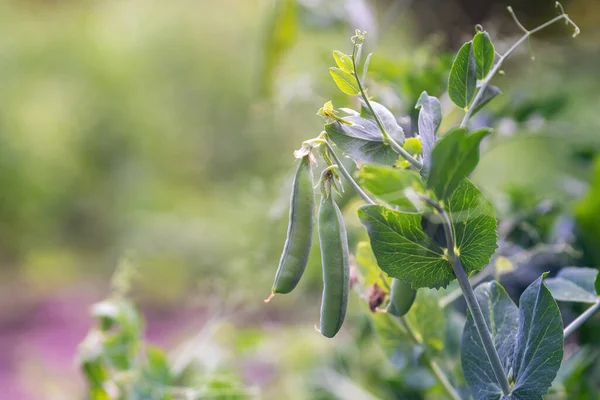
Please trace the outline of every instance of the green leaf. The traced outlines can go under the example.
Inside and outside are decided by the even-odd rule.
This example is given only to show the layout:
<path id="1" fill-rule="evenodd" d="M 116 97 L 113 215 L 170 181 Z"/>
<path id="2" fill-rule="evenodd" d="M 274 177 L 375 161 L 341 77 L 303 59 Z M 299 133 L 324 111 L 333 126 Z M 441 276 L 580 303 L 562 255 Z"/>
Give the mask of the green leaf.
<path id="1" fill-rule="evenodd" d="M 167 358 L 163 350 L 155 346 L 149 346 L 146 352 L 146 364 L 144 368 L 144 377 L 155 385 L 162 385 L 167 386 L 171 384 L 172 379 L 172 375 Z"/>
<path id="2" fill-rule="evenodd" d="M 498 282 L 492 281 L 478 286 L 475 290 L 475 294 L 494 344 L 505 371 L 510 370 L 517 335 L 519 311 L 504 289 Z M 502 396 L 502 390 L 497 381 L 475 325 L 472 315 L 469 314 L 463 333 L 461 347 L 461 362 L 465 378 L 475 399 L 482 400 L 496 400 Z"/>
<path id="3" fill-rule="evenodd" d="M 425 90 L 421 95 L 416 104 L 415 108 L 420 110 L 418 118 L 418 130 L 422 144 L 423 164 L 423 168 L 422 173 L 427 174 L 431 165 L 431 152 L 434 146 L 436 139 L 436 133 L 441 123 L 442 117 L 441 106 L 439 100 L 435 97 L 429 96 Z"/>
<path id="4" fill-rule="evenodd" d="M 598 299 L 598 295 L 596 291 L 595 285 L 598 275 L 598 270 L 592 268 L 576 267 L 566 267 L 561 269 L 555 278 L 550 278 L 545 280 L 545 284 L 551 292 L 555 299 L 559 301 L 574 302 L 595 303 Z"/>
<path id="5" fill-rule="evenodd" d="M 498 87 L 491 85 L 485 86 L 485 88 L 481 96 L 477 102 L 473 106 L 473 111 L 471 115 L 473 116 L 489 103 L 493 99 L 502 93 Z"/>
<path id="6" fill-rule="evenodd" d="M 359 163 L 366 163 L 370 162 L 387 165 L 392 165 L 398 160 L 398 154 L 388 145 L 384 143 L 379 129 L 374 121 L 356 116 L 348 116 L 343 119 L 353 125 L 346 124 L 335 121 L 325 125 L 325 130 L 330 139 L 345 153 Z"/>
<path id="7" fill-rule="evenodd" d="M 368 101 L 379 118 L 387 132 L 393 139 L 401 144 L 405 142 L 405 137 L 403 129 L 399 126 L 393 113 L 384 106 L 374 101 Z M 361 103 L 360 116 L 375 122 L 375 120 L 370 110 L 361 99 Z"/>
<path id="8" fill-rule="evenodd" d="M 363 278 L 363 284 L 367 287 L 372 285 L 380 280 L 381 271 L 378 266 L 370 245 L 367 241 L 362 241 L 357 244 L 355 254 L 356 260 Z"/>
<path id="9" fill-rule="evenodd" d="M 397 211 L 378 205 L 370 205 L 359 208 L 359 216 L 369 235 L 373 252 L 381 269 L 392 277 L 410 282 L 413 288 L 429 287 L 438 288 L 447 286 L 449 282 L 455 279 L 451 266 L 444 254 L 445 249 L 436 244 L 423 230 L 421 224 L 422 214 Z M 447 202 L 447 209 L 454 228 L 456 245 L 467 274 L 478 271 L 488 263 L 497 246 L 496 223 L 494 208 L 481 192 L 469 180 L 464 180 Z"/>
<path id="10" fill-rule="evenodd" d="M 357 81 L 353 74 L 346 72 L 339 68 L 334 67 L 330 67 L 330 73 L 334 81 L 340 90 L 344 93 L 350 95 L 356 95 L 360 93 Z"/>
<path id="11" fill-rule="evenodd" d="M 363 186 L 371 193 L 380 199 L 390 204 L 398 206 L 407 211 L 416 211 L 414 205 L 406 195 L 412 191 L 423 192 L 424 183 L 417 172 L 408 170 L 404 170 L 387 166 L 372 164 L 364 164 L 360 170 L 359 177 Z"/>
<path id="12" fill-rule="evenodd" d="M 471 42 L 466 42 L 460 49 L 452 65 L 448 83 L 448 91 L 450 99 L 458 106 L 462 108 L 467 109 L 473 97 L 475 91 L 477 78 L 476 73 L 476 65 Z"/>
<path id="13" fill-rule="evenodd" d="M 444 346 L 444 340 L 446 332 L 446 323 L 445 310 L 439 306 L 439 294 L 433 290 L 426 289 L 418 291 L 416 299 L 406 317 L 414 329 L 416 333 L 420 336 L 425 346 L 435 351 L 440 351 Z"/>
<path id="14" fill-rule="evenodd" d="M 485 78 L 492 68 L 495 56 L 495 49 L 488 33 L 486 32 L 478 32 L 474 37 L 472 42 L 474 59 L 476 63 L 477 79 L 483 80 Z"/>
<path id="15" fill-rule="evenodd" d="M 561 314 L 556 302 L 542 280 L 547 274 L 543 274 L 522 293 L 519 303 L 519 313 L 515 352 L 511 362 L 515 380 L 511 397 L 516 400 L 526 400 L 540 397 L 546 393 L 557 373 L 563 357 L 563 324 Z"/>
<path id="16" fill-rule="evenodd" d="M 595 290 L 597 295 L 600 296 L 600 273 L 598 273 L 595 282 Z"/>
<path id="17" fill-rule="evenodd" d="M 353 74 L 353 64 L 351 56 L 345 54 L 339 51 L 335 50 L 333 52 L 333 56 L 336 63 L 339 68 L 345 72 L 351 74 Z"/>
<path id="18" fill-rule="evenodd" d="M 431 169 L 428 177 L 427 186 L 433 190 L 437 197 L 441 200 L 445 199 L 450 196 L 463 179 L 467 177 L 475 168 L 479 161 L 479 152 L 480 142 L 492 131 L 488 128 L 483 128 L 475 131 L 469 134 L 467 128 L 456 128 L 445 134 L 437 143 L 432 150 Z"/>

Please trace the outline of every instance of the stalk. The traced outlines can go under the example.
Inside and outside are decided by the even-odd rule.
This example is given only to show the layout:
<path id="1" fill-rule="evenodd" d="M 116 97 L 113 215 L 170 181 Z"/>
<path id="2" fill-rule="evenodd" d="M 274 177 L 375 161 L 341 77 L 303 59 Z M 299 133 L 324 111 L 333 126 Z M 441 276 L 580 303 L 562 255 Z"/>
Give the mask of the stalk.
<path id="1" fill-rule="evenodd" d="M 569 336 L 591 317 L 597 313 L 600 309 L 600 299 L 598 299 L 595 304 L 590 307 L 583 313 L 568 325 L 564 330 L 564 337 L 565 339 Z"/>

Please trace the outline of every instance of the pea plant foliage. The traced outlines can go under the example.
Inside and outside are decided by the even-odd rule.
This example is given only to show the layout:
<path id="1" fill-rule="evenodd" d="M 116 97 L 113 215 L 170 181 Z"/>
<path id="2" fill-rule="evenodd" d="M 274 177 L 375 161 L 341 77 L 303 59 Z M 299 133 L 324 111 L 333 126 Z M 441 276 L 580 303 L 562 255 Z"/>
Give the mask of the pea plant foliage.
<path id="1" fill-rule="evenodd" d="M 292 195 L 287 240 L 271 294 L 291 292 L 300 279 L 308 261 L 313 230 L 314 187 L 320 187 L 322 199 L 317 224 L 324 280 L 320 331 L 327 337 L 335 336 L 343 323 L 351 281 L 349 277 L 350 249 L 360 264 L 366 258 L 380 270 L 365 280 L 376 283 L 369 299 L 371 309 L 387 315 L 397 323 L 399 334 L 411 339 L 415 348 L 420 348 L 420 359 L 436 378 L 446 398 L 486 400 L 504 399 L 519 400 L 541 399 L 549 390 L 562 363 L 564 340 L 599 308 L 600 281 L 596 270 L 589 268 L 565 268 L 555 277 L 540 276 L 522 293 L 517 306 L 497 280 L 481 283 L 482 269 L 489 264 L 498 247 L 498 225 L 493 204 L 468 177 L 479 164 L 481 142 L 493 132 L 490 128 L 471 129 L 471 118 L 502 92 L 490 84 L 506 59 L 534 33 L 554 23 L 562 22 L 573 27 L 575 37 L 580 30 L 557 2 L 559 15 L 535 29 L 525 30 L 509 7 L 510 12 L 523 34 L 503 55 L 497 51 L 489 34 L 479 26 L 473 38 L 459 48 L 449 72 L 447 93 L 453 104 L 465 112 L 459 125 L 442 130 L 442 109 L 440 100 L 424 91 L 415 105 L 418 114 L 414 126 L 418 132 L 405 132 L 389 109 L 374 99 L 365 85 L 371 55 L 361 55 L 367 32 L 355 31 L 350 52 L 334 51 L 330 74 L 340 91 L 355 98 L 359 109 L 337 108 L 329 101 L 317 112 L 325 121 L 324 132 L 304 144 L 295 154 L 300 161 Z M 429 301 L 432 292 L 457 284 L 468 310 L 460 345 L 460 366 L 469 390 L 459 390 L 455 384 L 458 380 L 436 362 L 436 355 L 443 343 L 436 329 L 448 302 Z M 349 248 L 342 216 L 334 198 L 342 189 L 343 180 L 367 203 L 358 209 L 358 216 L 368 234 L 369 242 L 361 242 L 355 250 Z M 587 311 L 565 328 L 557 301 L 582 302 L 592 304 Z M 318 165 L 325 166 L 316 185 L 307 184 L 310 168 Z M 352 174 L 341 161 L 341 154 L 353 160 L 359 170 Z M 422 319 L 413 318 L 415 307 L 421 309 Z"/>

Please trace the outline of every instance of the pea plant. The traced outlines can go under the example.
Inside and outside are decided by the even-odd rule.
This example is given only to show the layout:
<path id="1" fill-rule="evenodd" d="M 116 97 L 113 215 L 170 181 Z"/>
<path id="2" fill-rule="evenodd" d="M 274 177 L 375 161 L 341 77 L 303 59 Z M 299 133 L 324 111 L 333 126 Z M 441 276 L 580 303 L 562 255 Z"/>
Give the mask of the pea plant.
<path id="1" fill-rule="evenodd" d="M 320 188 L 321 199 L 317 214 L 317 228 L 322 261 L 323 289 L 319 332 L 330 338 L 337 334 L 344 320 L 351 286 L 356 282 L 351 264 L 371 252 L 380 271 L 370 291 L 369 300 L 371 310 L 385 313 L 397 323 L 398 333 L 410 338 L 415 348 L 422 348 L 429 329 L 437 329 L 434 319 L 417 327 L 409 312 L 420 292 L 446 288 L 456 280 L 468 311 L 460 345 L 461 368 L 469 391 L 459 390 L 454 384 L 463 378 L 449 376 L 435 359 L 435 352 L 421 351 L 420 360 L 427 366 L 451 399 L 541 399 L 551 386 L 563 361 L 564 340 L 600 309 L 600 280 L 596 269 L 579 267 L 564 268 L 554 277 L 540 276 L 523 291 L 517 307 L 497 279 L 481 283 L 489 275 L 484 268 L 494 259 L 498 248 L 499 230 L 494 206 L 468 177 L 479 163 L 481 142 L 493 132 L 487 127 L 472 128 L 471 118 L 502 92 L 490 83 L 510 55 L 534 33 L 561 21 L 574 28 L 574 38 L 580 30 L 557 2 L 560 15 L 533 29 L 526 30 L 509 7 L 510 13 L 523 34 L 503 55 L 497 52 L 489 34 L 479 26 L 475 35 L 458 50 L 449 72 L 447 94 L 451 101 L 465 112 L 459 125 L 438 133 L 442 124 L 442 109 L 440 100 L 424 91 L 417 102 L 416 133 L 405 134 L 390 110 L 372 98 L 365 85 L 371 54 L 362 59 L 361 54 L 367 33 L 357 30 L 352 39 L 352 52 L 333 51 L 336 66 L 330 68 L 331 78 L 342 92 L 357 99 L 360 109 L 337 108 L 329 101 L 317 112 L 325 121 L 324 131 L 315 138 L 305 141 L 294 157 L 300 159 L 293 185 L 287 237 L 269 300 L 276 294 L 290 293 L 297 285 L 307 265 L 313 237 L 314 188 Z M 350 254 L 344 220 L 334 198 L 343 191 L 342 176 L 366 204 L 358 208 L 358 216 L 368 235 L 369 243 L 362 243 Z M 557 301 L 590 303 L 591 307 L 565 327 Z M 352 159 L 358 168 L 357 178 L 344 164 L 339 154 Z M 434 305 L 441 310 L 458 297 L 451 293 Z M 312 167 L 325 165 L 317 184 L 313 186 Z"/>

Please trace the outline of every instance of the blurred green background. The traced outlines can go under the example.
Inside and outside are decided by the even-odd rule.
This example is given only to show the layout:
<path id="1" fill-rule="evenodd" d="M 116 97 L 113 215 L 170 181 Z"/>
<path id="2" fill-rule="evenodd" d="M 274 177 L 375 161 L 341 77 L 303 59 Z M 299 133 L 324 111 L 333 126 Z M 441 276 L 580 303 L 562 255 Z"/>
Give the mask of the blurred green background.
<path id="1" fill-rule="evenodd" d="M 131 296 L 146 314 L 149 340 L 171 349 L 200 336 L 197 354 L 207 372 L 232 371 L 264 398 L 327 398 L 319 390 L 350 385 L 351 398 L 372 398 L 344 376 L 365 376 L 379 365 L 379 349 L 358 350 L 351 333 L 363 322 L 357 297 L 345 332 L 331 342 L 315 334 L 321 286 L 319 264 L 313 262 L 296 293 L 262 304 L 269 292 L 285 233 L 293 150 L 322 130 L 322 121 L 314 113 L 330 98 L 336 106 L 352 104 L 335 89 L 328 73 L 332 49 L 350 50 L 349 37 L 356 26 L 369 31 L 367 46 L 373 55 L 371 95 L 397 113 L 409 113 L 422 89 L 442 97 L 447 130 L 461 115 L 443 96 L 445 77 L 455 49 L 473 33 L 474 24 L 481 22 L 504 51 L 520 33 L 504 9 L 510 3 L 528 27 L 555 16 L 552 1 L 481 1 L 304 0 L 92 1 L 3 1 L 0 6 L 0 385 L 8 399 L 81 399 L 84 386 L 72 361 L 78 345 L 91 323 L 88 307 L 105 296 L 118 258 L 129 253 L 137 267 Z M 497 129 L 473 178 L 502 210 L 508 188 L 524 188 L 537 199 L 551 199 L 576 218 L 582 265 L 600 266 L 600 169 L 592 167 L 600 144 L 599 53 L 600 4 L 584 0 L 571 0 L 563 5 L 583 30 L 577 39 L 561 24 L 532 39 L 533 63 L 526 45 L 505 65 L 506 75 L 496 79 L 505 94 L 484 117 Z M 346 375 L 319 370 L 335 362 L 338 352 L 355 357 L 344 361 Z M 350 206 L 347 224 L 359 226 Z"/>

